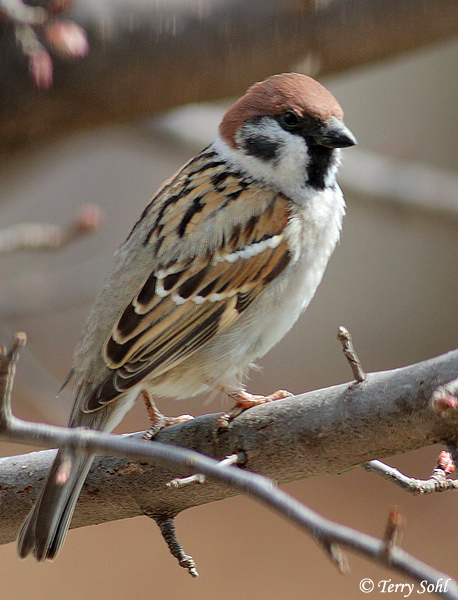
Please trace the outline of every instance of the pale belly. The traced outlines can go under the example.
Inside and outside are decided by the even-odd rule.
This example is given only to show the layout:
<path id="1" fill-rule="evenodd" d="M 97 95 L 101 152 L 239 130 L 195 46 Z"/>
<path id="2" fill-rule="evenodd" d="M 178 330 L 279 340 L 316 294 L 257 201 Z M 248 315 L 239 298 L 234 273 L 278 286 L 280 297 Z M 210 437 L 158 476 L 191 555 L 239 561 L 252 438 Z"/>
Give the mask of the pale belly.
<path id="1" fill-rule="evenodd" d="M 162 377 L 151 382 L 151 391 L 156 394 L 180 397 L 188 397 L 205 391 L 231 388 L 240 389 L 243 378 L 252 363 L 263 356 L 285 336 L 311 301 L 322 278 L 331 254 L 338 240 L 344 210 L 342 205 L 341 211 L 335 211 L 328 223 L 320 229 L 316 227 L 308 228 L 298 219 L 296 224 L 299 231 L 293 231 L 296 240 L 300 235 L 302 239 L 296 246 L 294 259 L 287 268 L 243 314 L 236 323 L 210 341 L 206 346 Z"/>

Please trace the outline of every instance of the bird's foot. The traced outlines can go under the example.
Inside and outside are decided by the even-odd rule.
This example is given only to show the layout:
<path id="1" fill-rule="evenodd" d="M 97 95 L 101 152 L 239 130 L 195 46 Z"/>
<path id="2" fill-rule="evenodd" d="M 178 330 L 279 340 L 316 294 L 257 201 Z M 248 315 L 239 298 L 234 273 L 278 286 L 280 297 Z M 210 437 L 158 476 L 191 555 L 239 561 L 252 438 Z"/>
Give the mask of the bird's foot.
<path id="1" fill-rule="evenodd" d="M 221 414 L 217 419 L 217 424 L 218 428 L 226 428 L 230 422 L 244 411 L 249 408 L 270 402 L 291 397 L 294 395 L 285 390 L 279 390 L 267 396 L 258 395 L 254 395 L 244 390 L 226 392 L 229 398 L 235 401 L 235 405 L 227 412 Z"/>
<path id="2" fill-rule="evenodd" d="M 141 394 L 144 400 L 151 426 L 149 430 L 143 435 L 143 439 L 150 440 L 155 437 L 158 432 L 163 428 L 172 425 L 180 423 L 193 419 L 194 417 L 190 415 L 182 415 L 175 417 L 168 417 L 162 414 L 157 407 L 154 401 L 148 392 L 142 390 Z"/>

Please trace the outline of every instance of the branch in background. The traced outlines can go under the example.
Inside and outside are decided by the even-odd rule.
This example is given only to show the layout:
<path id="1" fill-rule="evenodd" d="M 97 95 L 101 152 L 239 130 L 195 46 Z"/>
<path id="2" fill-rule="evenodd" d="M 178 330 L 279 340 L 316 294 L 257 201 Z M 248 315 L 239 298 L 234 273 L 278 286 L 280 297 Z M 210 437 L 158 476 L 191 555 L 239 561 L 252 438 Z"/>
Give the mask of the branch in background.
<path id="1" fill-rule="evenodd" d="M 14 252 L 20 250 L 57 250 L 66 246 L 80 238 L 97 230 L 100 226 L 102 215 L 101 209 L 96 205 L 85 205 L 80 208 L 78 216 L 71 222 L 65 226 L 61 226 L 49 224 L 31 224 L 25 223 L 13 226 L 6 229 L 0 230 L 0 254 Z"/>
<path id="2" fill-rule="evenodd" d="M 458 600 L 458 587 L 448 576 L 422 563 L 397 547 L 395 541 L 396 526 L 381 541 L 325 519 L 273 485 L 271 481 L 255 473 L 219 463 L 194 451 L 176 447 L 181 435 L 192 433 L 184 445 L 191 449 L 196 444 L 216 455 L 230 446 L 244 452 L 246 459 L 245 468 L 260 471 L 276 470 L 282 479 L 291 480 L 300 477 L 296 470 L 307 457 L 306 448 L 313 454 L 319 453 L 322 466 L 335 472 L 332 455 L 335 451 L 349 464 L 358 464 L 358 457 L 349 450 L 349 445 L 367 452 L 378 452 L 376 435 L 363 439 L 375 424 L 386 453 L 393 433 L 393 419 L 400 422 L 400 435 L 409 446 L 419 428 L 416 447 L 442 439 L 455 440 L 458 411 L 446 412 L 448 418 L 441 417 L 431 406 L 431 397 L 437 386 L 451 380 L 450 373 L 458 372 L 458 351 L 396 371 L 369 375 L 358 387 L 344 385 L 257 407 L 248 411 L 232 422 L 226 430 L 216 434 L 214 414 L 161 430 L 157 439 L 167 438 L 171 444 L 103 434 L 90 430 L 60 428 L 19 420 L 11 414 L 10 400 L 19 348 L 25 343 L 25 334 L 18 334 L 11 351 L 0 351 L 0 427 L 2 439 L 33 444 L 69 445 L 76 450 L 127 457 L 141 464 L 124 463 L 122 468 L 111 465 L 110 471 L 102 474 L 106 483 L 102 487 L 103 506 L 96 507 L 99 522 L 110 519 L 101 517 L 104 507 L 119 517 L 125 511 L 151 516 L 157 521 L 170 519 L 187 507 L 243 492 L 261 501 L 310 533 L 340 568 L 345 566 L 340 547 L 344 547 L 420 582 L 436 585 L 447 579 L 450 585 L 438 596 Z M 0 479 L 2 483 L 2 542 L 8 542 L 6 530 L 11 527 L 7 514 L 12 508 L 12 499 L 29 495 L 32 483 L 40 478 L 33 465 L 37 456 L 50 453 L 36 453 L 23 457 L 0 460 Z M 170 482 L 170 466 L 200 474 L 230 486 L 230 490 L 215 483 L 172 490 L 164 485 L 164 472 Z M 139 497 L 139 486 L 132 479 L 148 471 L 155 471 L 146 501 Z M 175 545 L 176 537 L 169 522 L 164 533 L 170 537 L 178 558 L 190 571 L 196 567 L 191 558 Z M 89 524 L 91 519 L 87 495 L 75 514 L 76 525 Z M 16 482 L 10 484 L 3 468 L 6 464 L 15 465 Z M 120 502 L 121 481 L 128 478 L 130 504 L 125 498 Z M 93 476 L 88 482 L 92 507 L 97 503 Z M 15 523 L 23 518 L 25 512 L 18 502 Z M 162 498 L 154 507 L 155 487 Z M 91 470 L 101 476 L 99 461 Z M 29 481 L 28 490 L 23 488 L 24 474 Z M 371 421 L 368 409 L 376 414 L 375 423 Z M 115 486 L 116 502 L 109 498 Z M 288 460 L 284 460 L 285 443 L 288 448 Z M 281 471 L 278 461 L 288 470 Z M 312 429 L 307 429 L 307 423 L 312 423 Z M 313 410 L 306 418 L 310 405 Z"/>
<path id="3" fill-rule="evenodd" d="M 431 213 L 442 214 L 456 221 L 458 217 L 458 177 L 456 173 L 439 169 L 433 166 L 418 162 L 401 162 L 392 158 L 366 150 L 355 149 L 346 156 L 339 174 L 340 183 L 358 197 L 364 198 L 365 202 L 375 200 L 379 206 L 380 200 L 402 209 L 423 212 L 427 215 Z"/>
<path id="4" fill-rule="evenodd" d="M 89 48 L 87 38 L 83 29 L 72 21 L 67 21 L 54 17 L 59 13 L 70 9 L 74 0 L 48 0 L 45 7 L 33 7 L 23 3 L 22 0 L 0 0 L 0 16 L 13 27 L 16 42 L 23 54 L 28 60 L 29 69 L 36 87 L 46 89 L 51 87 L 53 80 L 53 61 L 46 47 L 47 46 L 63 58 L 81 58 L 87 54 Z M 40 41 L 39 37 L 44 37 L 44 44 Z"/>
<path id="5" fill-rule="evenodd" d="M 2 42 L 2 70 L 4 77 L 0 91 L 1 119 L 0 148 L 6 152 L 33 139 L 42 139 L 105 123 L 123 122 L 158 113 L 183 104 L 240 95 L 251 84 L 273 73 L 296 69 L 321 77 L 378 61 L 452 37 L 458 32 L 458 4 L 449 0 L 423 0 L 419 11 L 418 0 L 335 0 L 331 2 L 268 0 L 247 0 L 184 2 L 177 0 L 149 3 L 143 0 L 105 1 L 102 8 L 96 3 L 75 1 L 73 18 L 88 34 L 90 51 L 82 61 L 54 61 L 54 85 L 45 94 L 35 89 L 27 75 L 22 54 L 6 46 L 14 42 L 6 36 Z"/>

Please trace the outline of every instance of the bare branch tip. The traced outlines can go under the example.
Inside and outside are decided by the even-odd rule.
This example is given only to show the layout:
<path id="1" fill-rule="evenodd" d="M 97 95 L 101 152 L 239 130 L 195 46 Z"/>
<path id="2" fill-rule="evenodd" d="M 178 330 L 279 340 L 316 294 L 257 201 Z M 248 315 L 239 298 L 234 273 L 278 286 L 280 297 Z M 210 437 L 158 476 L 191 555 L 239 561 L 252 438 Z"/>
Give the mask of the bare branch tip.
<path id="1" fill-rule="evenodd" d="M 7 356 L 8 361 L 12 363 L 16 361 L 19 355 L 20 349 L 26 345 L 27 341 L 27 336 L 25 332 L 19 331 L 14 334 L 13 339 L 13 343 Z"/>
<path id="2" fill-rule="evenodd" d="M 352 370 L 353 375 L 356 382 L 360 383 L 366 379 L 366 374 L 353 346 L 351 334 L 347 328 L 343 326 L 339 326 L 337 338 L 341 342 L 344 355 Z"/>
<path id="3" fill-rule="evenodd" d="M 196 564 L 192 556 L 186 554 L 183 549 L 176 536 L 174 521 L 172 517 L 165 516 L 155 517 L 151 515 L 150 516 L 146 510 L 145 514 L 155 520 L 169 549 L 170 553 L 178 560 L 180 566 L 188 570 L 188 572 L 195 580 L 199 575 L 196 568 Z"/>
<path id="4" fill-rule="evenodd" d="M 99 229 L 103 220 L 103 211 L 97 204 L 87 204 L 80 207 L 76 216 L 67 226 L 62 229 L 62 238 L 61 245 L 66 245 L 84 236 L 92 234 Z"/>
<path id="5" fill-rule="evenodd" d="M 441 469 L 447 476 L 455 471 L 456 467 L 451 453 L 446 451 L 442 451 L 439 455 L 437 459 L 437 468 Z"/>
<path id="6" fill-rule="evenodd" d="M 341 574 L 346 575 L 350 570 L 348 556 L 344 553 L 339 545 L 333 542 L 326 542 L 322 544 L 325 551 L 331 561 L 336 567 Z"/>
<path id="7" fill-rule="evenodd" d="M 182 478 L 177 478 L 170 481 L 166 483 L 166 487 L 177 489 L 193 483 L 200 484 L 204 484 L 207 480 L 206 476 L 200 473 L 197 473 L 190 476 Z M 246 462 L 246 455 L 244 452 L 240 452 L 227 456 L 224 460 L 219 461 L 218 465 L 222 467 L 226 467 L 230 465 L 245 464 Z"/>
<path id="8" fill-rule="evenodd" d="M 82 206 L 81 206 L 74 227 L 82 234 L 92 232 L 100 227 L 104 215 L 102 209 L 97 204 L 87 204 Z"/>
<path id="9" fill-rule="evenodd" d="M 24 347 L 27 341 L 27 336 L 25 332 L 19 331 L 14 334 L 13 339 L 13 343 L 9 351 L 7 349 L 5 346 L 0 346 L 0 358 L 7 366 L 16 362 L 21 348 Z"/>
<path id="10" fill-rule="evenodd" d="M 27 341 L 27 334 L 23 331 L 19 331 L 14 333 L 14 342 L 17 347 L 22 347 L 26 345 Z"/>
<path id="11" fill-rule="evenodd" d="M 351 336 L 347 328 L 343 326 L 339 326 L 338 331 L 338 338 L 340 341 L 345 340 L 351 339 Z"/>
<path id="12" fill-rule="evenodd" d="M 397 470 L 377 460 L 370 461 L 362 466 L 367 470 L 373 472 L 398 485 L 405 491 L 414 495 L 424 495 L 458 489 L 458 480 L 450 479 L 448 477 L 454 470 L 455 466 L 454 453 L 454 449 L 450 446 L 450 452 L 441 452 L 438 458 L 432 474 L 429 479 L 421 480 L 406 476 Z"/>
<path id="13" fill-rule="evenodd" d="M 406 525 L 406 520 L 397 507 L 393 507 L 390 511 L 383 539 L 384 545 L 381 554 L 385 560 L 390 561 L 392 551 L 395 546 L 399 544 L 402 532 L 402 528 Z"/>
<path id="14" fill-rule="evenodd" d="M 182 478 L 176 478 L 166 483 L 166 487 L 177 489 L 193 483 L 198 484 L 203 484 L 207 481 L 205 475 L 201 474 L 195 474 L 188 477 Z"/>

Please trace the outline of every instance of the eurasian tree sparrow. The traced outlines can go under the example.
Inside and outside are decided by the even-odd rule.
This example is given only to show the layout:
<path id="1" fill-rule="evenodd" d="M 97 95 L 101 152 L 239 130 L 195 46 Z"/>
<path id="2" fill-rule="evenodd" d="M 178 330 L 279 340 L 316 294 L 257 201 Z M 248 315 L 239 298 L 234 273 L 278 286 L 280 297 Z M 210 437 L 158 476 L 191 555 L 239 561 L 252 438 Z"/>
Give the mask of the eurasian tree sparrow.
<path id="1" fill-rule="evenodd" d="M 356 139 L 343 122 L 343 113 L 336 99 L 321 85 L 305 75 L 290 73 L 274 76 L 252 86 L 225 114 L 214 142 L 186 164 L 162 186 L 150 202 L 117 254 L 117 264 L 95 302 L 75 353 L 76 397 L 68 426 L 112 431 L 141 394 L 182 398 L 213 390 L 224 390 L 241 408 L 282 396 L 282 392 L 263 399 L 245 392 L 241 381 L 251 363 L 261 357 L 288 332 L 313 297 L 340 234 L 346 204 L 335 179 L 340 160 L 340 148 L 355 145 Z M 25 557 L 32 552 L 38 561 L 55 558 L 66 534 L 83 484 L 94 457 L 60 449 L 39 498 L 20 531 L 18 542 L 19 556 Z"/>

